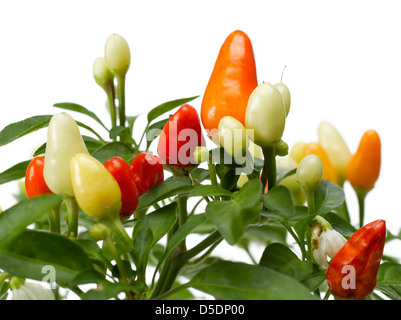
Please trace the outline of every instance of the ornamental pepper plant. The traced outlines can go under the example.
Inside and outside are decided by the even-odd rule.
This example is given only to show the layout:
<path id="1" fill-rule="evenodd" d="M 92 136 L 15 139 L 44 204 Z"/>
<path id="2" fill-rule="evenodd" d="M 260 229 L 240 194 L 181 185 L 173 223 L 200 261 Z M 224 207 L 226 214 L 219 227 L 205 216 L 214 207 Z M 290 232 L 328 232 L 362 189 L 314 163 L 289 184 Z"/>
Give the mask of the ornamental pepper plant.
<path id="1" fill-rule="evenodd" d="M 110 118 L 104 120 L 95 111 L 75 102 L 56 102 L 47 115 L 33 116 L 8 125 L 0 130 L 0 140 L 4 146 L 28 134 L 33 135 L 38 130 L 47 130 L 47 140 L 38 142 L 30 159 L 24 159 L 0 174 L 0 183 L 24 183 L 15 205 L 0 213 L 0 299 L 93 299 L 133 300 L 198 299 L 201 292 L 220 300 L 250 299 L 255 300 L 400 299 L 401 265 L 397 258 L 385 255 L 386 243 L 401 239 L 387 230 L 381 212 L 374 212 L 375 220 L 364 222 L 365 196 L 369 192 L 371 201 L 378 201 L 373 188 L 380 183 L 381 145 L 379 134 L 373 130 L 366 130 L 356 151 L 349 148 L 337 129 L 327 121 L 317 125 L 316 141 L 303 141 L 303 132 L 299 130 L 294 146 L 287 144 L 286 129 L 295 110 L 303 108 L 283 81 L 262 73 L 263 81 L 256 80 L 256 61 L 250 37 L 240 29 L 227 36 L 220 49 L 206 54 L 217 56 L 215 64 L 210 66 L 210 80 L 194 96 L 169 100 L 148 110 L 126 104 L 125 97 L 136 93 L 126 90 L 125 82 L 131 63 L 131 46 L 121 35 L 113 34 L 105 42 L 104 56 L 94 57 L 93 82 L 106 102 Z M 41 294 L 27 285 L 34 281 L 48 281 L 42 270 L 53 271 L 52 293 Z M 348 183 L 356 191 L 358 200 L 345 194 Z M 233 252 L 233 260 L 218 253 L 221 247 Z M 357 200 L 360 206 L 360 214 L 346 204 Z"/>

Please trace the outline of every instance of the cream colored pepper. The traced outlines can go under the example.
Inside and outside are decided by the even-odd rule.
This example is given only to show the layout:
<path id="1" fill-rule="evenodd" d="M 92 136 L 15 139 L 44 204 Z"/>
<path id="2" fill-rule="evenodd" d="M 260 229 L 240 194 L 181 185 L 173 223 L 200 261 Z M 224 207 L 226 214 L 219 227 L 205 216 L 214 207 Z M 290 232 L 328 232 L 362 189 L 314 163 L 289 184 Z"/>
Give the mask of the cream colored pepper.
<path id="1" fill-rule="evenodd" d="M 45 156 L 44 173 L 44 178 L 49 188 L 53 193 L 63 195 L 69 197 L 73 197 L 74 195 L 73 187 L 71 182 L 70 167 L 70 161 L 73 156 L 78 153 L 83 153 L 88 154 L 88 152 L 82 138 L 78 127 L 74 119 L 68 114 L 63 112 L 53 116 L 49 124 L 47 135 L 47 140 Z"/>

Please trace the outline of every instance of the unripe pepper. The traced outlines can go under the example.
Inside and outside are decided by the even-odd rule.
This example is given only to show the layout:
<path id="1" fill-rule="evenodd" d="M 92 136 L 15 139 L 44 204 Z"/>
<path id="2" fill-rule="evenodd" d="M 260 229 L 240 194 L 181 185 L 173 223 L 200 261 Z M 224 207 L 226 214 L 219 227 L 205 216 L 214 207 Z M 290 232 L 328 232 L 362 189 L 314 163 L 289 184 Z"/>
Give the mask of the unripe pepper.
<path id="1" fill-rule="evenodd" d="M 53 116 L 50 121 L 47 134 L 47 140 L 45 156 L 44 173 L 45 180 L 50 190 L 54 193 L 70 197 L 74 197 L 74 190 L 71 182 L 70 165 L 71 158 L 78 153 L 83 153 L 88 154 L 88 152 L 82 138 L 78 127 L 74 119 L 66 113 L 60 113 Z"/>
<path id="2" fill-rule="evenodd" d="M 130 165 L 130 170 L 137 187 L 139 197 L 155 186 L 164 181 L 164 173 L 162 164 L 160 158 L 150 153 L 146 152 L 142 152 L 137 155 L 132 161 Z"/>
<path id="3" fill-rule="evenodd" d="M 386 236 L 386 226 L 384 220 L 376 220 L 364 226 L 352 235 L 341 249 L 330 262 L 326 275 L 327 283 L 332 294 L 343 299 L 355 299 L 359 300 L 364 298 L 371 294 L 375 287 L 377 282 L 377 274 L 383 253 Z"/>
<path id="4" fill-rule="evenodd" d="M 27 197 L 30 198 L 41 195 L 46 194 L 51 194 L 52 192 L 48 187 L 45 181 L 43 176 L 44 162 L 44 158 L 39 156 L 33 158 L 27 168 L 25 178 L 25 188 Z"/>
<path id="5" fill-rule="evenodd" d="M 284 106 L 286 110 L 286 118 L 288 115 L 290 110 L 291 102 L 291 95 L 289 89 L 284 83 L 281 82 L 279 83 L 274 84 L 274 88 L 275 86 L 280 92 L 283 100 Z"/>
<path id="6" fill-rule="evenodd" d="M 299 141 L 298 140 L 290 149 L 289 156 L 293 159 L 298 163 L 302 162 L 301 161 L 304 157 L 304 151 L 306 147 L 307 144 L 305 142 Z"/>
<path id="7" fill-rule="evenodd" d="M 238 158 L 245 155 L 249 145 L 249 139 L 245 128 L 241 122 L 230 116 L 226 116 L 221 119 L 219 123 L 218 130 L 220 144 L 228 154 L 235 158 Z"/>
<path id="8" fill-rule="evenodd" d="M 325 151 L 333 166 L 337 174 L 338 178 L 338 184 L 342 186 L 346 178 L 346 172 L 347 166 L 351 158 L 351 153 L 343 138 L 334 126 L 328 122 L 324 121 L 319 124 L 318 129 L 318 141 L 322 147 Z"/>
<path id="9" fill-rule="evenodd" d="M 336 184 L 338 184 L 338 180 L 336 171 L 335 171 L 333 166 L 325 151 L 321 146 L 319 143 L 310 143 L 308 144 L 307 144 L 304 150 L 304 156 L 308 155 L 313 154 L 317 155 L 320 159 L 322 163 L 323 167 L 323 179 L 328 180 Z"/>
<path id="10" fill-rule="evenodd" d="M 94 61 L 93 68 L 93 75 L 95 80 L 97 84 L 105 90 L 107 91 L 109 88 L 114 79 L 114 75 L 113 74 L 110 70 L 105 59 L 103 57 L 99 57 Z"/>
<path id="11" fill-rule="evenodd" d="M 347 167 L 347 178 L 352 186 L 355 188 L 367 191 L 371 190 L 374 186 L 380 174 L 381 158 L 381 142 L 378 133 L 374 130 L 369 130 L 364 133 L 361 139 L 357 150 L 350 160 Z"/>
<path id="12" fill-rule="evenodd" d="M 125 76 L 129 68 L 130 64 L 131 56 L 129 46 L 127 42 L 124 38 L 117 34 L 112 34 L 107 40 L 105 46 L 105 57 L 108 66 L 111 72 L 117 76 L 122 77 L 120 76 Z"/>
<path id="13" fill-rule="evenodd" d="M 319 185 L 322 179 L 323 175 L 323 166 L 321 161 L 319 157 L 313 154 L 312 154 L 305 157 L 300 163 L 297 168 L 296 175 L 297 181 L 299 185 L 306 195 L 308 193 L 313 193 Z"/>
<path id="14" fill-rule="evenodd" d="M 121 207 L 121 193 L 119 185 L 112 175 L 98 160 L 87 154 L 80 153 L 73 156 L 70 163 L 71 171 L 71 178 L 74 191 L 75 197 L 80 208 L 91 217 L 99 221 L 108 220 L 112 212 L 116 212 L 118 213 Z"/>
<path id="15" fill-rule="evenodd" d="M 119 157 L 115 156 L 105 161 L 104 166 L 113 176 L 119 185 L 121 192 L 121 208 L 119 212 L 120 216 L 130 217 L 135 211 L 137 207 L 139 198 L 137 186 L 133 175 L 127 162 L 123 159 Z"/>
<path id="16" fill-rule="evenodd" d="M 166 165 L 185 168 L 197 166 L 198 164 L 195 160 L 193 154 L 197 146 L 205 146 L 205 141 L 203 135 L 198 114 L 195 108 L 187 104 L 185 104 L 179 108 L 177 112 L 172 116 L 165 125 L 159 139 L 157 151 L 162 163 Z"/>
<path id="17" fill-rule="evenodd" d="M 201 117 L 204 128 L 208 131 L 217 130 L 220 120 L 225 116 L 231 116 L 245 125 L 245 116 L 248 100 L 250 95 L 257 86 L 257 77 L 255 59 L 252 44 L 248 36 L 243 31 L 237 30 L 229 35 L 224 42 L 219 52 L 215 65 L 204 94 L 201 110 Z"/>
<path id="18" fill-rule="evenodd" d="M 198 146 L 200 147 L 196 147 L 193 155 L 196 162 L 200 164 L 200 163 L 207 162 L 209 161 L 210 155 L 208 149 L 204 146 Z"/>
<path id="19" fill-rule="evenodd" d="M 281 94 L 277 89 L 269 83 L 263 82 L 252 93 L 249 98 L 245 118 L 245 125 L 246 129 L 254 130 L 254 136 L 253 140 L 256 144 L 261 146 L 262 148 L 270 146 L 280 141 L 284 131 L 286 116 L 286 112 Z"/>

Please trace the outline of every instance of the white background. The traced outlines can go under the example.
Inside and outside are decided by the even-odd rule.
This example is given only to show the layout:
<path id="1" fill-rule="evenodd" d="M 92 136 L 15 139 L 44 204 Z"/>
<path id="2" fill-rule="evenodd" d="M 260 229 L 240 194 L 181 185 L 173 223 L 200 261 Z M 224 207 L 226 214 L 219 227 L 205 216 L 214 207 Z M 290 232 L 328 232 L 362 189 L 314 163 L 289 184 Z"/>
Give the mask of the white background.
<path id="1" fill-rule="evenodd" d="M 328 120 L 338 129 L 345 139 L 351 151 L 355 152 L 362 134 L 369 129 L 377 129 L 382 141 L 382 171 L 376 186 L 366 199 L 366 222 L 385 218 L 389 230 L 395 233 L 401 228 L 400 195 L 400 133 L 401 47 L 401 19 L 397 1 L 238 1 L 234 0 L 172 1 L 2 1 L 0 5 L 0 127 L 39 114 L 52 114 L 62 111 L 51 106 L 58 102 L 76 102 L 95 112 L 108 124 L 104 93 L 92 78 L 92 65 L 95 58 L 103 55 L 105 41 L 110 34 L 119 33 L 129 42 L 132 57 L 131 66 L 127 76 L 127 113 L 131 115 L 142 114 L 137 123 L 136 138 L 145 126 L 146 112 L 153 107 L 168 100 L 200 95 L 192 104 L 199 112 L 202 97 L 220 47 L 228 34 L 239 28 L 247 33 L 253 44 L 258 73 L 258 82 L 279 82 L 282 71 L 286 65 L 283 81 L 291 89 L 292 103 L 283 138 L 291 147 L 298 139 L 307 142 L 317 141 L 317 127 L 320 121 Z M 42 130 L 0 148 L 0 172 L 19 162 L 28 159 L 35 148 L 45 142 L 46 129 Z M 14 182 L 0 186 L 0 206 L 5 210 L 15 202 L 12 196 L 18 188 Z M 345 188 L 353 222 L 357 221 L 357 205 L 354 192 L 347 183 Z M 94 121 L 74 113 L 74 117 L 92 126 L 106 137 L 105 133 Z M 398 254 L 400 242 L 395 240 L 386 249 Z"/>

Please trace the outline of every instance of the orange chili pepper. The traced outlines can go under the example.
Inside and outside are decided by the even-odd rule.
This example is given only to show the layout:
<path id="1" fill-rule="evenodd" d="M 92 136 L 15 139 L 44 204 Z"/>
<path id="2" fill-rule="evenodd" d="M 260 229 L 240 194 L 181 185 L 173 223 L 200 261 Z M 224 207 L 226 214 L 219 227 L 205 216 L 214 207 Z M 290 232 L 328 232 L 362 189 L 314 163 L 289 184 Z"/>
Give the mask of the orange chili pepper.
<path id="1" fill-rule="evenodd" d="M 227 37 L 220 50 L 215 65 L 204 94 L 201 110 L 201 118 L 204 128 L 210 132 L 218 129 L 219 120 L 226 116 L 232 116 L 245 126 L 245 114 L 249 97 L 250 95 L 257 86 L 257 80 L 256 67 L 252 44 L 249 38 L 244 32 L 238 30 L 233 32 Z"/>
<path id="2" fill-rule="evenodd" d="M 338 184 L 338 178 L 335 170 L 331 162 L 326 153 L 322 147 L 319 143 L 310 143 L 305 146 L 304 153 L 304 158 L 308 155 L 313 154 L 317 155 L 320 159 L 322 163 L 323 167 L 323 178 L 324 180 L 328 180 L 336 184 Z"/>
<path id="3" fill-rule="evenodd" d="M 374 130 L 367 130 L 361 138 L 357 151 L 352 157 L 347 167 L 347 179 L 354 188 L 365 190 L 367 191 L 372 189 L 379 176 L 381 163 L 381 142 L 378 133 Z"/>

